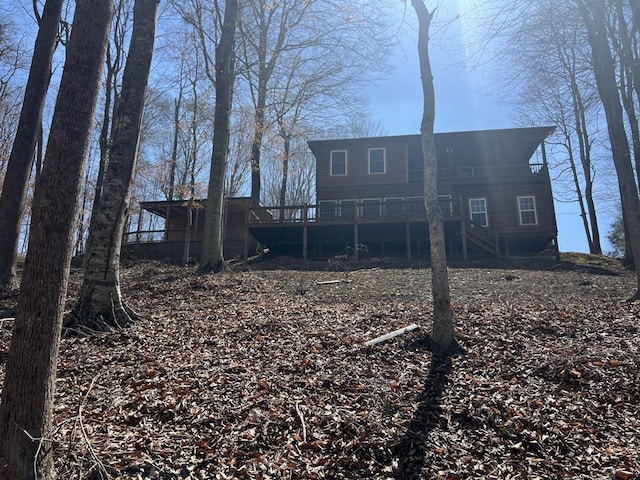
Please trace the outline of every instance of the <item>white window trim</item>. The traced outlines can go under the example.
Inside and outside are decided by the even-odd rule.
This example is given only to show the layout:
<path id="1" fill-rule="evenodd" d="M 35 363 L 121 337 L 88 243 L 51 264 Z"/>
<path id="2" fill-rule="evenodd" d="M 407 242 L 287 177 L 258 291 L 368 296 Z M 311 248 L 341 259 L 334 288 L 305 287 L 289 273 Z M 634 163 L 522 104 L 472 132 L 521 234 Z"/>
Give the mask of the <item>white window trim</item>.
<path id="1" fill-rule="evenodd" d="M 483 226 L 488 227 L 490 223 L 488 214 L 487 201 L 486 197 L 476 197 L 474 198 L 469 198 L 468 202 L 470 219 L 473 220 L 473 214 L 471 206 L 471 202 L 477 200 L 482 200 L 484 204 L 484 212 L 486 220 L 486 224 L 482 225 Z M 481 213 L 479 212 L 474 212 L 477 213 Z"/>
<path id="2" fill-rule="evenodd" d="M 378 147 L 374 148 L 369 148 L 368 151 L 368 173 L 374 175 L 381 174 L 385 174 L 386 172 L 386 149 L 383 147 Z M 383 156 L 383 171 L 381 172 L 372 172 L 371 169 L 371 152 L 374 150 L 382 150 Z"/>
<path id="3" fill-rule="evenodd" d="M 333 150 L 331 151 L 330 152 L 330 176 L 346 176 L 348 173 L 348 155 L 347 150 Z M 344 172 L 346 173 L 334 173 L 333 170 L 333 153 L 344 152 L 345 165 Z"/>
<path id="4" fill-rule="evenodd" d="M 534 195 L 525 195 L 521 196 L 518 196 L 516 200 L 517 204 L 518 211 L 519 225 L 522 226 L 534 226 L 538 225 L 537 208 L 535 197 Z M 529 198 L 533 200 L 533 210 L 521 210 L 520 199 L 524 199 Z M 535 221 L 534 223 L 522 223 L 522 212 L 529 212 L 533 211 L 534 215 Z"/>

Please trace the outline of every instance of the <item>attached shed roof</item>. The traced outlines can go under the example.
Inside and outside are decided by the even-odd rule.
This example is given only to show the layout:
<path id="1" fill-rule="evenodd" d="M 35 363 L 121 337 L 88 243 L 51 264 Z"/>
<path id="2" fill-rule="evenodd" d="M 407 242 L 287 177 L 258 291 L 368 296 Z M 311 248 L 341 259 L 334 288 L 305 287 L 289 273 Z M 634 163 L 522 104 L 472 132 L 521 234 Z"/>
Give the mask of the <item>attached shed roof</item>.
<path id="1" fill-rule="evenodd" d="M 181 216 L 185 215 L 188 203 L 187 199 L 170 200 L 146 201 L 140 202 L 141 208 L 157 215 L 166 219 L 168 211 L 170 217 Z M 241 208 L 241 206 L 248 205 L 249 197 L 233 197 L 226 199 L 226 201 L 231 209 L 233 205 L 237 205 Z M 206 207 L 207 199 L 194 199 L 194 202 L 201 207 Z"/>

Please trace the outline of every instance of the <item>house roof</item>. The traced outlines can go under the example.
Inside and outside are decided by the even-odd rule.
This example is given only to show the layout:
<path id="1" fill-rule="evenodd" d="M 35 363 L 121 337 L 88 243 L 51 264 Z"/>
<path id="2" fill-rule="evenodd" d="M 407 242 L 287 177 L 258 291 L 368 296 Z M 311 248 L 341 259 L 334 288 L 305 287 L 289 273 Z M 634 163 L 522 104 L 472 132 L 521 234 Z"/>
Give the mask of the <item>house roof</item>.
<path id="1" fill-rule="evenodd" d="M 434 133 L 437 155 L 446 155 L 453 158 L 475 158 L 478 163 L 501 163 L 500 158 L 508 158 L 511 162 L 515 157 L 528 161 L 543 140 L 556 129 L 553 125 L 543 127 L 533 127 L 456 132 Z M 314 140 L 307 142 L 315 156 L 322 150 L 362 145 L 372 147 L 388 145 L 394 143 L 403 143 L 421 149 L 421 134 L 408 135 L 336 139 L 324 140 Z"/>
<path id="2" fill-rule="evenodd" d="M 183 215 L 184 217 L 189 199 L 177 199 L 175 200 L 170 200 L 146 201 L 140 202 L 140 206 L 145 210 L 155 214 L 163 218 L 166 218 L 168 211 L 170 216 L 179 215 Z M 230 204 L 241 204 L 248 203 L 250 199 L 249 197 L 231 197 L 224 200 Z M 197 208 L 202 208 L 206 206 L 207 200 L 205 199 L 194 199 Z"/>

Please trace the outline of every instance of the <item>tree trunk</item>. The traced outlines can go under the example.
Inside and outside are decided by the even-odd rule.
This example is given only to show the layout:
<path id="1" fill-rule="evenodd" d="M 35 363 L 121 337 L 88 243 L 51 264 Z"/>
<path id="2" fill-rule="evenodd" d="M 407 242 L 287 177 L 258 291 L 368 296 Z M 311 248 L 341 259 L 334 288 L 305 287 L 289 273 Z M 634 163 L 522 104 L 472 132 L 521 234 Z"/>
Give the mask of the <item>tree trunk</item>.
<path id="1" fill-rule="evenodd" d="M 614 165 L 616 170 L 622 202 L 625 226 L 628 230 L 631 248 L 635 265 L 639 266 L 638 257 L 640 253 L 640 201 L 638 197 L 638 191 L 635 181 L 629 146 L 624 123 L 623 111 L 618 94 L 616 78 L 615 62 L 612 57 L 606 30 L 605 18 L 605 6 L 603 0 L 575 0 L 578 6 L 586 27 L 592 55 L 594 74 L 599 95 L 605 112 Z M 637 268 L 637 287 L 636 292 L 632 298 L 640 298 L 640 268 Z"/>
<path id="2" fill-rule="evenodd" d="M 623 4 L 621 0 L 614 1 L 619 26 L 618 31 L 618 43 L 616 44 L 618 52 L 620 64 L 620 71 L 619 75 L 620 83 L 619 91 L 622 104 L 627 115 L 628 123 L 632 139 L 634 161 L 639 188 L 640 186 L 640 129 L 635 107 L 634 96 L 634 83 L 637 93 L 640 89 L 637 84 L 640 83 L 640 70 L 638 70 L 638 63 L 637 58 L 634 58 L 634 47 L 632 39 L 627 26 Z M 635 57 L 639 56 L 636 50 Z"/>
<path id="3" fill-rule="evenodd" d="M 436 354 L 450 355 L 460 352 L 454 335 L 453 318 L 451 307 L 444 232 L 442 213 L 438 203 L 437 182 L 437 158 L 433 131 L 435 116 L 435 98 L 429 54 L 429 27 L 434 13 L 429 12 L 422 0 L 412 0 L 412 5 L 416 11 L 419 23 L 418 42 L 418 49 L 423 90 L 424 104 L 421 126 L 421 135 L 424 160 L 424 188 L 425 202 L 429 227 L 429 235 L 431 259 L 433 305 L 433 331 L 431 337 L 431 344 L 432 352 Z"/>
<path id="4" fill-rule="evenodd" d="M 591 146 L 585 113 L 585 108 L 575 74 L 575 70 L 572 69 L 570 73 L 571 78 L 570 82 L 571 86 L 572 102 L 576 128 L 576 133 L 578 138 L 580 157 L 585 183 L 585 199 L 589 216 L 589 221 L 591 228 L 591 237 L 589 241 L 590 254 L 602 254 L 599 229 L 593 195 L 593 177 L 591 173 L 592 164 L 591 153 Z"/>
<path id="5" fill-rule="evenodd" d="M 291 144 L 291 136 L 286 133 L 282 127 L 281 131 L 281 135 L 284 141 L 283 157 L 282 162 L 282 178 L 280 190 L 279 195 L 279 199 L 280 207 L 284 209 L 286 202 L 287 187 L 289 172 L 289 164 Z"/>
<path id="6" fill-rule="evenodd" d="M 50 79 L 52 58 L 57 44 L 58 27 L 64 0 L 46 0 L 36 40 L 17 130 L 8 163 L 0 200 L 0 231 L 4 233 L 0 238 L 0 288 L 13 288 L 15 280 L 15 263 L 20 233 L 21 218 L 38 135 L 41 128 L 42 114 Z"/>
<path id="7" fill-rule="evenodd" d="M 256 89 L 257 91 L 256 107 L 254 121 L 254 134 L 252 143 L 250 163 L 251 167 L 251 184 L 250 205 L 253 207 L 260 207 L 261 181 L 261 166 L 260 166 L 262 143 L 265 126 L 267 85 L 271 72 L 267 63 L 267 51 L 268 29 L 269 25 L 266 21 L 265 9 L 259 8 L 260 20 L 260 24 L 258 37 L 257 54 L 258 76 Z"/>
<path id="8" fill-rule="evenodd" d="M 6 366 L 6 373 L 0 408 L 0 452 L 5 461 L 0 463 L 0 478 L 49 480 L 55 478 L 51 442 L 46 440 L 51 433 L 54 391 L 62 318 L 68 281 L 73 234 L 77 217 L 77 206 L 84 163 L 88 150 L 111 16 L 113 12 L 111 0 L 77 0 L 73 25 L 49 136 L 42 176 L 34 193 L 31 234 L 24 270 L 11 346 Z"/>
<path id="9" fill-rule="evenodd" d="M 567 135 L 568 147 L 567 146 L 568 159 L 576 192 L 576 194 L 580 210 L 580 216 L 583 221 L 583 226 L 588 243 L 590 251 L 593 255 L 594 246 L 588 219 L 584 204 L 584 201 L 580 183 L 574 158 L 571 145 L 570 137 Z"/>
<path id="10" fill-rule="evenodd" d="M 64 322 L 68 333 L 75 331 L 85 332 L 102 331 L 130 326 L 137 316 L 123 302 L 120 287 L 120 252 L 125 223 L 127 216 L 137 158 L 139 139 L 145 99 L 145 92 L 150 68 L 155 36 L 158 0 L 136 0 L 134 6 L 133 27 L 128 56 L 123 75 L 121 95 L 116 103 L 111 146 L 103 191 L 98 208 L 92 221 L 87 242 L 84 278 L 78 301 L 71 316 Z"/>
<path id="11" fill-rule="evenodd" d="M 177 161 L 178 143 L 180 128 L 180 110 L 182 99 L 182 85 L 180 85 L 178 97 L 174 101 L 174 126 L 172 147 L 171 156 L 171 162 L 167 198 L 168 202 L 166 212 L 164 234 L 164 239 L 166 242 L 169 238 L 169 230 L 171 207 L 171 203 L 174 197 L 175 181 L 175 177 L 177 166 Z"/>
<path id="12" fill-rule="evenodd" d="M 214 126 L 213 150 L 208 190 L 200 270 L 202 273 L 224 271 L 223 242 L 223 213 L 226 166 L 229 146 L 230 118 L 232 103 L 235 58 L 234 43 L 238 13 L 238 0 L 228 0 L 226 3 L 220 41 L 216 49 L 216 83 L 215 87 L 216 95 Z"/>
<path id="13" fill-rule="evenodd" d="M 257 107 L 254 121 L 255 123 L 255 127 L 254 137 L 252 143 L 250 163 L 251 167 L 251 184 L 250 205 L 253 207 L 260 207 L 261 181 L 261 169 L 260 164 L 262 143 L 264 128 L 265 109 L 264 102 L 265 97 L 261 97 L 262 105 Z"/>
<path id="14" fill-rule="evenodd" d="M 186 212 L 186 222 L 185 235 L 183 243 L 183 249 L 182 264 L 185 265 L 189 264 L 190 249 L 192 237 L 193 221 L 193 209 L 194 197 L 195 196 L 191 195 L 187 203 Z"/>

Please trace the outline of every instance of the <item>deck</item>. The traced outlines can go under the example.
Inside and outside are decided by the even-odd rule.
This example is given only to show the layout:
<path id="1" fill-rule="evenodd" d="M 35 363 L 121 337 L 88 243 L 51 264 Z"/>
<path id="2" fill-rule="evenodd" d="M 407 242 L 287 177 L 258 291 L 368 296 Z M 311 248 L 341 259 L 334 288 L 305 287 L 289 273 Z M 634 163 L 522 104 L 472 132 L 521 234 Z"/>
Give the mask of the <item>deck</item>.
<path id="1" fill-rule="evenodd" d="M 275 207 L 254 207 L 249 209 L 246 224 L 251 235 L 272 250 L 303 257 L 314 256 L 320 257 L 345 253 L 350 253 L 357 257 L 363 251 L 383 255 L 401 253 L 409 258 L 428 253 L 428 226 L 424 202 L 422 199 L 403 200 L 338 203 L 325 203 L 314 205 Z M 456 201 L 447 198 L 439 200 L 445 224 L 445 230 L 452 252 L 456 242 L 461 249 L 460 233 L 464 228 L 459 206 Z"/>

